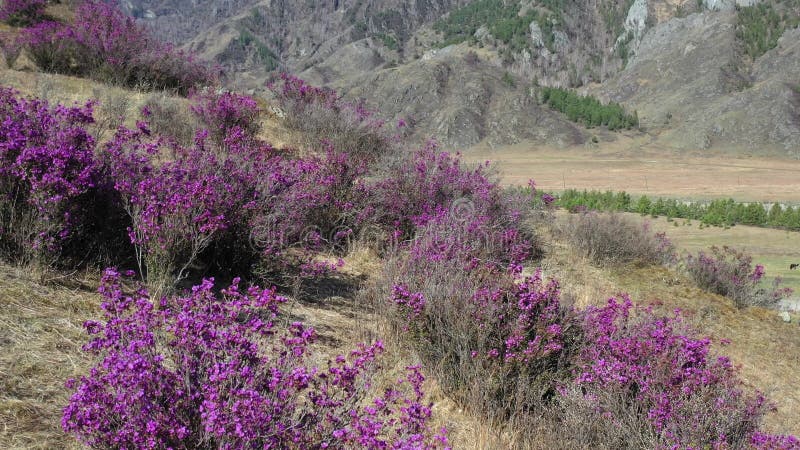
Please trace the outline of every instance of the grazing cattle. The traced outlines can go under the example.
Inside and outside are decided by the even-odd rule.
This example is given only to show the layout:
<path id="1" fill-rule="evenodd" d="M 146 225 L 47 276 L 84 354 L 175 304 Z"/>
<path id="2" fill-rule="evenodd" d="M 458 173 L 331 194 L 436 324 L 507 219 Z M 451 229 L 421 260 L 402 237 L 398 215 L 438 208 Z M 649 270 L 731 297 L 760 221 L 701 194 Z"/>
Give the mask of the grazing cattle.
<path id="1" fill-rule="evenodd" d="M 800 267 L 800 263 L 796 263 L 794 264 L 790 264 L 790 270 L 794 270 L 799 268 Z"/>

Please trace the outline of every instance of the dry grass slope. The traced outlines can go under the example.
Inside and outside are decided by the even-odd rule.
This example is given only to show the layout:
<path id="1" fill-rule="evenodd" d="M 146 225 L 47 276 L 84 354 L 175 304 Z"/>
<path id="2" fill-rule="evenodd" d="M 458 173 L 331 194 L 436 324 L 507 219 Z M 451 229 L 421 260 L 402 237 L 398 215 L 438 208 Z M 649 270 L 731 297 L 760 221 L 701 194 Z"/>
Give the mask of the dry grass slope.
<path id="1" fill-rule="evenodd" d="M 796 388 L 796 381 L 800 376 L 800 329 L 796 322 L 785 324 L 775 312 L 757 308 L 738 310 L 730 299 L 706 292 L 696 287 L 690 279 L 675 270 L 659 266 L 603 268 L 592 265 L 588 259 L 579 255 L 572 247 L 550 236 L 547 256 L 542 263 L 548 275 L 561 280 L 566 296 L 571 297 L 580 308 L 590 304 L 599 305 L 615 293 L 626 292 L 639 304 L 656 304 L 659 310 L 668 315 L 678 307 L 689 317 L 693 326 L 702 334 L 713 338 L 715 351 L 730 357 L 741 369 L 741 374 L 747 383 L 767 394 L 777 405 L 777 411 L 767 417 L 767 429 L 773 432 L 795 434 L 800 433 L 800 393 Z M 732 342 L 727 345 L 719 344 L 724 338 Z"/>
<path id="2" fill-rule="evenodd" d="M 67 403 L 68 393 L 64 381 L 87 372 L 89 361 L 80 351 L 85 339 L 82 326 L 84 321 L 98 313 L 100 298 L 88 287 L 91 282 L 71 288 L 41 285 L 26 270 L 0 265 L 0 425 L 0 449 L 60 449 L 81 448 L 74 440 L 62 432 L 60 426 L 61 408 Z"/>

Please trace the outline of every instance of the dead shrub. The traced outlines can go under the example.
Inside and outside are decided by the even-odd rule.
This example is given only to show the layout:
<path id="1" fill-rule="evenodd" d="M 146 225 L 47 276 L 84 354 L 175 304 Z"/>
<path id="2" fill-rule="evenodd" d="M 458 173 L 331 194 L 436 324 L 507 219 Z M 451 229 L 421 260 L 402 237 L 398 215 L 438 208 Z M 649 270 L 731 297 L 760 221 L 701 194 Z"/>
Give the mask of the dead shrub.
<path id="1" fill-rule="evenodd" d="M 632 219 L 620 214 L 588 212 L 576 215 L 572 215 L 562 228 L 563 233 L 575 248 L 597 264 L 625 264 L 629 263 L 652 264 L 663 264 L 673 262 L 675 257 L 674 247 L 664 233 L 652 233 L 647 224 L 642 225 Z"/>

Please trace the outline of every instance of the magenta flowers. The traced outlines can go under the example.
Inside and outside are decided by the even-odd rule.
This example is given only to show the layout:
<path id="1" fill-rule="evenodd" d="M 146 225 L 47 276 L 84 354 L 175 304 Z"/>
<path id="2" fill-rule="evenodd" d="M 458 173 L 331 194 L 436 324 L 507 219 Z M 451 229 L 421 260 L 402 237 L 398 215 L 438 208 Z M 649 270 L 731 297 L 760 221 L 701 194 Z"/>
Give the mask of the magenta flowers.
<path id="1" fill-rule="evenodd" d="M 108 269 L 100 291 L 104 298 L 105 321 L 84 324 L 92 339 L 84 348 L 102 359 L 89 375 L 67 383 L 76 390 L 65 410 L 62 426 L 88 445 L 97 448 L 232 448 L 368 448 L 425 449 L 446 448 L 446 437 L 429 429 L 430 405 L 423 404 L 421 386 L 424 379 L 417 367 L 410 367 L 406 378 L 371 402 L 365 401 L 370 371 L 382 350 L 381 342 L 357 347 L 349 355 L 336 357 L 325 369 L 307 365 L 308 347 L 316 339 L 314 330 L 297 323 L 279 327 L 278 305 L 286 300 L 270 289 L 240 289 L 238 279 L 216 295 L 213 280 L 206 280 L 186 295 L 153 300 L 143 288 L 126 294 L 118 272 Z"/>

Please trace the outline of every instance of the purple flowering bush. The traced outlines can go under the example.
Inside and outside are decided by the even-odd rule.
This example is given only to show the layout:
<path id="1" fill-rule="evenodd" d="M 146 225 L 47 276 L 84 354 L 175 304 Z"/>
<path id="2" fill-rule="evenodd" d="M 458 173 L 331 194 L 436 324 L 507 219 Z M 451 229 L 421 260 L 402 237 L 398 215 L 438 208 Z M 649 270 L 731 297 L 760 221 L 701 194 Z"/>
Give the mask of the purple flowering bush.
<path id="1" fill-rule="evenodd" d="M 88 77 L 110 83 L 131 87 L 150 89 L 173 89 L 185 94 L 193 87 L 213 83 L 216 79 L 215 71 L 192 55 L 154 39 L 147 30 L 117 8 L 114 4 L 92 0 L 86 0 L 77 7 L 73 23 L 43 22 L 22 30 L 21 41 L 42 70 Z"/>
<path id="2" fill-rule="evenodd" d="M 97 181 L 97 176 L 94 158 L 94 139 L 84 128 L 93 122 L 93 101 L 81 106 L 68 107 L 61 105 L 52 106 L 43 100 L 22 98 L 13 89 L 0 89 L 0 190 L 0 241 L 7 252 L 13 257 L 57 255 L 65 241 L 80 233 L 81 219 L 90 209 L 87 204 Z"/>
<path id="3" fill-rule="evenodd" d="M 44 13 L 47 2 L 46 0 L 4 0 L 0 8 L 0 20 L 14 26 L 25 26 L 37 23 L 44 20 Z"/>
<path id="4" fill-rule="evenodd" d="M 224 242 L 238 241 L 237 248 L 232 250 L 234 258 L 251 251 L 245 231 L 262 197 L 258 185 L 260 179 L 270 168 L 269 156 L 271 148 L 258 144 L 248 138 L 237 128 L 231 131 L 222 148 L 206 139 L 206 134 L 199 133 L 193 146 L 184 148 L 173 141 L 151 136 L 146 123 L 140 122 L 137 130 L 120 129 L 114 139 L 107 144 L 104 153 L 104 166 L 132 223 L 128 231 L 131 242 L 136 248 L 136 257 L 141 272 L 147 274 L 148 283 L 158 293 L 168 290 L 187 277 L 190 266 L 207 251 Z M 216 251 L 215 258 L 227 261 Z"/>
<path id="5" fill-rule="evenodd" d="M 212 280 L 207 280 L 184 295 L 153 300 L 143 288 L 127 293 L 116 270 L 105 271 L 102 287 L 104 320 L 84 324 L 91 338 L 84 350 L 98 356 L 98 363 L 87 376 L 67 382 L 75 391 L 63 414 L 62 427 L 91 448 L 182 448 L 186 449 L 305 448 L 368 448 L 425 449 L 446 448 L 445 432 L 435 433 L 427 426 L 431 415 L 430 405 L 422 403 L 424 378 L 417 367 L 408 367 L 408 376 L 373 399 L 368 399 L 370 377 L 382 348 L 381 342 L 359 346 L 346 356 L 339 355 L 322 368 L 308 365 L 309 345 L 315 341 L 315 331 L 297 322 L 282 326 L 278 308 L 285 299 L 271 290 L 254 287 L 241 291 L 236 278 L 232 285 L 216 293 Z"/>
<path id="6" fill-rule="evenodd" d="M 208 132 L 200 132 L 192 146 L 184 147 L 171 140 L 153 136 L 145 122 L 141 122 L 136 130 L 121 129 L 104 150 L 104 166 L 132 222 L 128 235 L 136 249 L 140 271 L 147 274 L 147 281 L 157 294 L 173 288 L 190 274 L 190 267 L 199 260 L 212 259 L 219 270 L 231 272 L 234 267 L 242 275 L 253 269 L 260 275 L 274 280 L 295 269 L 308 265 L 317 253 L 333 247 L 351 233 L 356 199 L 355 185 L 365 166 L 351 161 L 346 154 L 330 150 L 323 154 L 300 155 L 289 151 L 279 151 L 255 139 L 246 131 L 234 125 L 221 143 L 208 138 Z"/>
<path id="7" fill-rule="evenodd" d="M 585 344 L 575 364 L 575 385 L 579 390 L 564 390 L 564 396 L 578 396 L 591 416 L 614 431 L 602 437 L 607 440 L 618 432 L 618 438 L 629 440 L 640 439 L 646 448 L 680 448 L 709 446 L 713 448 L 741 448 L 747 444 L 771 406 L 761 394 L 747 392 L 729 358 L 712 356 L 709 338 L 696 338 L 678 311 L 671 317 L 656 316 L 650 308 L 635 308 L 628 297 L 610 299 L 607 305 L 599 308 L 591 307 L 583 313 Z M 567 404 L 576 404 L 573 397 Z M 614 446 L 613 441 L 604 444 Z"/>
<path id="8" fill-rule="evenodd" d="M 190 95 L 193 102 L 191 110 L 199 119 L 203 127 L 208 130 L 212 137 L 219 142 L 223 141 L 235 127 L 250 136 L 254 136 L 259 130 L 258 116 L 261 111 L 255 100 L 251 97 L 229 92 L 218 93 L 211 90 L 204 90 Z"/>
<path id="9" fill-rule="evenodd" d="M 791 288 L 780 288 L 781 280 L 776 278 L 773 282 L 771 287 L 763 286 L 762 278 L 766 275 L 763 265 L 753 265 L 751 256 L 743 252 L 726 246 L 721 248 L 712 247 L 709 254 L 701 251 L 696 255 L 687 255 L 684 260 L 684 265 L 687 272 L 700 287 L 714 293 L 731 298 L 740 309 L 751 306 L 772 307 L 776 306 L 780 300 L 792 294 Z"/>
<path id="10" fill-rule="evenodd" d="M 368 185 L 364 209 L 358 213 L 361 220 L 384 227 L 396 241 L 417 240 L 412 246 L 426 249 L 415 250 L 415 254 L 438 250 L 440 259 L 453 257 L 455 251 L 466 257 L 470 255 L 487 263 L 497 263 L 502 267 L 511 262 L 519 263 L 536 252 L 534 236 L 522 224 L 526 217 L 526 208 L 530 195 L 506 192 L 496 183 L 488 163 L 471 168 L 460 160 L 460 156 L 439 151 L 437 143 L 429 142 L 425 147 L 389 165 L 385 178 Z"/>

